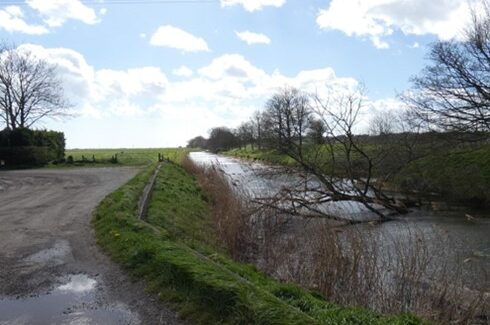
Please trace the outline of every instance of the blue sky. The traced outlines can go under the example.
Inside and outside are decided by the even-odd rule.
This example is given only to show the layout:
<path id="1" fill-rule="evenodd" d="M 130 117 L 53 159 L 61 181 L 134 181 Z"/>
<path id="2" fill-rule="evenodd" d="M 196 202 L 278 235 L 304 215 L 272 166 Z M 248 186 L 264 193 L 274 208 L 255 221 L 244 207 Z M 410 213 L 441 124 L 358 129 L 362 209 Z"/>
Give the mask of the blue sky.
<path id="1" fill-rule="evenodd" d="M 325 93 L 330 89 L 347 88 L 363 83 L 367 91 L 366 107 L 359 128 L 366 127 L 370 115 L 381 111 L 402 109 L 396 95 L 410 87 L 409 78 L 424 68 L 428 47 L 431 42 L 459 37 L 468 18 L 472 3 L 465 0 L 307 0 L 143 0 L 6 0 L 0 2 L 0 39 L 15 43 L 20 51 L 29 51 L 57 65 L 66 96 L 73 104 L 73 116 L 63 120 L 46 119 L 37 126 L 64 131 L 69 148 L 160 147 L 185 145 L 191 137 L 206 134 L 211 127 L 224 125 L 234 127 L 254 113 L 279 87 L 294 86 L 309 92 Z"/>

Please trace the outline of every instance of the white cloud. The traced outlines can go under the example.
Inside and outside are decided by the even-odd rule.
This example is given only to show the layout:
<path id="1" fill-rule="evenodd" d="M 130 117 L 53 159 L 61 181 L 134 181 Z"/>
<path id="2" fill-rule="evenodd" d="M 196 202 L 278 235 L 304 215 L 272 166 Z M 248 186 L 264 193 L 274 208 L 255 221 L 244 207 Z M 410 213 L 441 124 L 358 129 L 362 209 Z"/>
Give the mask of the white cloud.
<path id="1" fill-rule="evenodd" d="M 270 44 L 271 41 L 269 37 L 264 34 L 251 32 L 247 30 L 248 31 L 239 32 L 235 32 L 238 38 L 243 41 L 250 45 L 253 44 Z"/>
<path id="2" fill-rule="evenodd" d="M 164 92 L 168 82 L 165 74 L 158 67 L 144 67 L 125 70 L 114 70 L 106 69 L 98 70 L 95 75 L 95 81 L 100 88 L 103 96 L 104 97 L 122 98 L 120 97 L 129 98 L 135 96 L 142 96 L 147 95 L 152 96 L 156 96 Z"/>
<path id="3" fill-rule="evenodd" d="M 260 69 L 254 66 L 241 55 L 237 54 L 226 54 L 214 59 L 209 65 L 199 69 L 199 73 L 203 76 L 213 80 L 234 79 L 238 79 L 247 80 L 255 84 L 259 82 L 259 80 L 265 77 L 266 73 Z"/>
<path id="4" fill-rule="evenodd" d="M 414 48 L 419 48 L 420 46 L 421 45 L 417 42 L 415 42 L 411 45 L 410 46 L 410 47 L 416 49 Z"/>
<path id="5" fill-rule="evenodd" d="M 371 39 L 372 42 L 375 47 L 379 49 L 388 49 L 390 46 L 388 42 L 381 40 L 379 36 L 372 36 Z"/>
<path id="6" fill-rule="evenodd" d="M 431 1 L 415 0 L 332 0 L 327 9 L 320 10 L 316 21 L 320 28 L 325 29 L 339 30 L 350 36 L 365 37 L 370 39 L 377 48 L 386 48 L 390 45 L 382 39 L 398 31 L 408 35 L 418 35 L 433 34 L 443 41 L 456 37 L 460 37 L 465 25 L 470 21 L 470 8 L 476 5 L 475 0 L 435 0 Z"/>
<path id="7" fill-rule="evenodd" d="M 83 102 L 85 103 L 80 104 L 78 110 L 78 114 L 81 116 L 93 119 L 95 119 L 99 120 L 104 118 L 105 117 L 103 113 L 99 110 L 87 102 Z"/>
<path id="8" fill-rule="evenodd" d="M 14 17 L 23 17 L 23 13 L 21 8 L 18 6 L 11 5 L 4 8 L 4 11 Z"/>
<path id="9" fill-rule="evenodd" d="M 24 14 L 21 8 L 17 6 L 8 6 L 0 10 L 0 29 L 4 29 L 8 32 L 19 32 L 27 34 L 35 35 L 39 35 L 48 33 L 48 29 L 46 27 L 38 25 L 31 25 L 27 23 L 24 19 Z"/>
<path id="10" fill-rule="evenodd" d="M 179 49 L 185 52 L 191 52 L 210 51 L 206 42 L 203 38 L 197 37 L 183 30 L 173 26 L 169 25 L 164 26 L 160 26 L 155 33 L 151 36 L 150 44 L 156 46 L 168 47 L 172 48 Z"/>
<path id="11" fill-rule="evenodd" d="M 48 49 L 38 45 L 28 44 L 24 44 L 18 47 L 18 51 L 28 51 L 51 64 L 56 65 L 58 73 L 62 76 L 65 88 L 69 92 L 71 96 L 82 98 L 94 96 L 96 88 L 94 84 L 95 76 L 94 68 L 87 63 L 82 55 L 74 50 L 63 48 L 52 48 Z"/>
<path id="12" fill-rule="evenodd" d="M 64 48 L 45 48 L 39 45 L 25 44 L 18 47 L 18 51 L 28 51 L 52 64 L 56 65 L 58 73 L 62 81 L 66 95 L 79 109 L 79 113 L 98 118 L 114 115 L 118 116 L 141 115 L 145 106 L 153 105 L 166 90 L 168 83 L 166 75 L 157 67 L 144 67 L 122 70 L 101 69 L 97 70 L 86 62 L 85 58 L 79 53 L 73 50 Z"/>
<path id="13" fill-rule="evenodd" d="M 145 113 L 143 109 L 137 104 L 132 102 L 126 98 L 122 98 L 124 99 L 115 100 L 110 102 L 109 111 L 112 113 L 117 116 L 128 117 L 132 117 L 141 116 Z"/>
<path id="14" fill-rule="evenodd" d="M 348 88 L 357 85 L 356 79 L 337 77 L 333 69 L 327 68 L 301 71 L 296 76 L 288 77 L 277 71 L 269 73 L 255 66 L 240 54 L 225 54 L 214 59 L 207 65 L 199 69 L 196 76 L 189 67 L 183 66 L 172 72 L 187 77 L 179 81 L 169 81 L 163 71 L 157 67 L 143 67 L 125 70 L 97 69 L 87 63 L 83 56 L 74 50 L 62 48 L 45 48 L 38 45 L 26 44 L 19 47 L 19 51 L 29 51 L 51 63 L 56 65 L 68 97 L 74 99 L 82 111 L 94 116 L 129 115 L 133 114 L 152 113 L 152 107 L 170 107 L 185 110 L 189 105 L 199 107 L 211 114 L 223 114 L 229 118 L 229 123 L 238 122 L 237 118 L 251 113 L 248 108 L 253 107 L 260 108 L 267 98 L 280 88 L 288 85 L 312 92 L 324 92 L 333 87 Z"/>
<path id="15" fill-rule="evenodd" d="M 85 5 L 79 0 L 26 0 L 27 4 L 33 9 L 37 11 L 43 18 L 45 23 L 50 27 L 60 27 L 68 20 L 78 20 L 87 24 L 94 24 L 99 21 L 96 14 L 95 10 Z"/>
<path id="16" fill-rule="evenodd" d="M 356 125 L 356 132 L 361 133 L 367 134 L 370 130 L 371 122 L 373 116 L 386 115 L 394 117 L 400 117 L 402 112 L 406 111 L 407 107 L 400 99 L 396 98 L 383 98 L 385 99 L 371 100 L 367 100 L 365 103 L 365 108 L 360 114 L 358 123 Z M 404 131 L 402 130 L 396 130 L 399 131 Z"/>
<path id="17" fill-rule="evenodd" d="M 358 85 L 357 80 L 347 77 L 339 77 L 332 68 L 328 67 L 301 71 L 293 75 L 284 75 L 279 71 L 267 72 L 253 64 L 240 54 L 223 54 L 194 72 L 185 65 L 171 72 L 186 77 L 178 80 L 168 80 L 164 71 L 157 67 L 148 66 L 122 70 L 106 69 L 97 69 L 90 65 L 81 54 L 73 50 L 64 48 L 45 48 L 38 45 L 26 44 L 19 47 L 18 51 L 28 51 L 56 65 L 67 96 L 76 106 L 76 112 L 88 121 L 97 121 L 98 125 L 103 125 L 104 121 L 117 120 L 135 126 L 134 132 L 154 137 L 156 133 L 169 146 L 183 145 L 190 138 L 200 134 L 204 136 L 211 127 L 222 125 L 233 127 L 244 121 L 256 110 L 262 108 L 267 99 L 282 87 L 289 86 L 320 95 L 332 92 L 336 93 L 351 89 Z M 147 132 L 149 125 L 153 125 L 152 132 Z M 67 137 L 74 133 L 67 129 Z M 100 142 L 91 146 L 104 146 Z M 144 147 L 147 142 L 136 144 Z"/>
<path id="18" fill-rule="evenodd" d="M 182 66 L 177 69 L 175 69 L 171 72 L 175 75 L 181 77 L 190 77 L 193 75 L 193 71 L 189 68 L 186 66 Z"/>
<path id="19" fill-rule="evenodd" d="M 224 7 L 231 6 L 240 5 L 246 10 L 250 12 L 262 10 L 264 7 L 268 6 L 279 7 L 283 6 L 286 2 L 286 0 L 221 0 L 221 6 Z"/>

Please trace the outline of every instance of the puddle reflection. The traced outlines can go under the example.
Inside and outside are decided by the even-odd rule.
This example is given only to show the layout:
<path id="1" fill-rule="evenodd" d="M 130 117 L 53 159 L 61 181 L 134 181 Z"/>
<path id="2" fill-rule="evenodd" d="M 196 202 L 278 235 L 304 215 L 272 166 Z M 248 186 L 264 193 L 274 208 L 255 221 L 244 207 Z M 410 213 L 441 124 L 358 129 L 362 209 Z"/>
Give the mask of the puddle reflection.
<path id="1" fill-rule="evenodd" d="M 123 304 L 108 306 L 100 306 L 97 300 L 96 293 L 96 289 L 97 281 L 83 274 L 69 275 L 67 282 L 55 288 L 50 293 L 23 298 L 7 297 L 4 298 L 0 297 L 0 325 L 21 325 L 68 324 L 140 324 L 139 320 Z"/>

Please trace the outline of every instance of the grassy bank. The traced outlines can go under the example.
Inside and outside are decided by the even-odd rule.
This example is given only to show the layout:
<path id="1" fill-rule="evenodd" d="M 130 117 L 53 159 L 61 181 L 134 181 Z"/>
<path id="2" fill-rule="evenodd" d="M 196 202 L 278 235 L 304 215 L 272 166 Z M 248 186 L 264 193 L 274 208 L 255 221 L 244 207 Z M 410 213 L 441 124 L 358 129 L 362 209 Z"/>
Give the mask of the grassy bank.
<path id="1" fill-rule="evenodd" d="M 403 190 L 410 191 L 415 191 L 420 194 L 437 193 L 440 197 L 454 202 L 470 204 L 482 207 L 486 206 L 490 206 L 490 144 L 476 149 L 455 149 L 444 152 L 438 152 L 427 156 L 411 163 L 398 174 L 396 178 L 396 182 Z"/>
<path id="2" fill-rule="evenodd" d="M 131 181 L 104 199 L 95 211 L 93 222 L 98 242 L 110 255 L 136 277 L 145 279 L 152 291 L 178 311 L 182 316 L 200 324 L 420 324 L 421 322 L 410 316 L 383 316 L 358 308 L 344 307 L 329 303 L 317 295 L 295 286 L 278 282 L 258 271 L 253 266 L 236 263 L 228 257 L 218 239 L 213 224 L 207 196 L 200 190 L 196 180 L 176 164 L 166 164 L 159 174 L 146 221 L 136 219 L 138 199 L 153 170 L 154 165 L 147 167 Z M 179 155 L 175 154 L 174 158 L 179 161 Z"/>
<path id="3" fill-rule="evenodd" d="M 243 148 L 238 148 L 227 151 L 225 154 L 230 155 L 234 157 L 265 162 L 268 163 L 281 165 L 286 166 L 296 166 L 296 162 L 291 158 L 273 149 L 265 149 L 261 150 L 257 149 L 253 149 L 249 146 Z"/>

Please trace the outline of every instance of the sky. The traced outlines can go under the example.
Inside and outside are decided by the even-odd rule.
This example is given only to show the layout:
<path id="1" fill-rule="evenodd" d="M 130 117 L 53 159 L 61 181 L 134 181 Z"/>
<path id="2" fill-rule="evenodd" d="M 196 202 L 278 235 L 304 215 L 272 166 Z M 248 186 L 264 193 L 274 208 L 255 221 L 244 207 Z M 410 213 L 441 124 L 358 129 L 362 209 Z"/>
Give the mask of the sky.
<path id="1" fill-rule="evenodd" d="M 323 94 L 333 89 L 350 89 L 362 84 L 366 91 L 365 111 L 360 118 L 360 130 L 367 126 L 371 115 L 402 108 L 398 95 L 410 88 L 410 78 L 419 73 L 428 62 L 426 58 L 432 42 L 460 38 L 474 5 L 470 0 L 153 0 L 0 0 L 0 40 L 16 46 L 19 51 L 27 51 L 55 65 L 66 97 L 72 104 L 70 117 L 60 119 L 43 119 L 35 127 L 64 131 L 68 148 L 184 147 L 190 138 L 200 135 L 206 136 L 210 128 L 218 126 L 235 127 L 263 107 L 266 100 L 283 87 L 296 87 L 306 92 Z"/>

